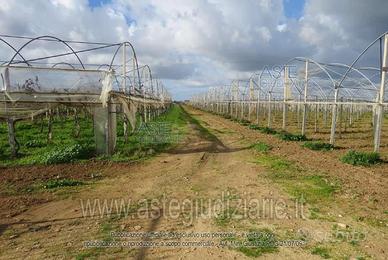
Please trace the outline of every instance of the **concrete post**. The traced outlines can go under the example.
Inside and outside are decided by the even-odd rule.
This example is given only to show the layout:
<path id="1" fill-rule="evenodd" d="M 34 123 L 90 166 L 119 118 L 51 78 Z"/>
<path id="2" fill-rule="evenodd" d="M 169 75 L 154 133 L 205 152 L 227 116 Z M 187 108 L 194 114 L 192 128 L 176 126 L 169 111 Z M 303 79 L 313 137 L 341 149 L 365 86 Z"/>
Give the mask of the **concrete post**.
<path id="1" fill-rule="evenodd" d="M 244 101 L 239 101 L 241 102 L 240 105 L 240 110 L 241 108 L 240 115 L 240 120 L 243 120 L 244 118 Z"/>
<path id="2" fill-rule="evenodd" d="M 379 151 L 381 139 L 381 133 L 383 117 L 384 107 L 383 108 L 384 98 L 386 76 L 388 69 L 388 34 L 385 34 L 384 39 L 384 48 L 382 65 L 381 80 L 380 88 L 379 97 L 378 103 L 376 109 L 376 125 L 374 135 L 374 151 L 377 152 Z"/>
<path id="3" fill-rule="evenodd" d="M 306 60 L 305 65 L 305 76 L 304 93 L 304 97 L 303 112 L 302 123 L 302 127 L 301 134 L 304 135 L 305 135 L 306 131 L 307 111 L 307 103 L 308 79 L 308 68 L 309 64 L 308 60 Z"/>
<path id="4" fill-rule="evenodd" d="M 7 120 L 8 132 L 8 136 L 9 144 L 11 149 L 11 153 L 12 157 L 17 157 L 19 148 L 18 143 L 16 139 L 15 124 L 15 123 L 14 119 L 10 118 L 8 119 Z"/>
<path id="5" fill-rule="evenodd" d="M 257 99 L 256 110 L 256 114 L 257 124 L 259 127 L 259 120 L 260 104 L 260 89 L 258 89 L 257 94 Z"/>
<path id="6" fill-rule="evenodd" d="M 108 103 L 107 107 L 98 106 L 94 107 L 93 111 L 94 125 L 94 133 L 95 137 L 96 149 L 97 154 L 104 154 L 109 156 L 113 154 L 115 149 L 116 141 L 116 105 Z"/>
<path id="7" fill-rule="evenodd" d="M 332 110 L 332 120 L 331 129 L 330 140 L 330 144 L 334 145 L 335 143 L 335 133 L 336 129 L 337 111 L 337 107 L 338 97 L 339 87 L 335 85 L 334 102 Z"/>
<path id="8" fill-rule="evenodd" d="M 314 127 L 314 132 L 317 133 L 318 131 L 318 123 L 319 111 L 318 96 L 316 96 L 315 99 L 316 104 L 315 105 L 315 117 L 314 122 L 315 120 Z"/>
<path id="9" fill-rule="evenodd" d="M 272 125 L 271 110 L 272 93 L 270 92 L 269 91 L 268 102 L 269 100 L 268 105 L 268 127 L 270 128 Z"/>
<path id="10" fill-rule="evenodd" d="M 289 68 L 286 66 L 285 65 L 284 72 L 284 84 L 283 101 L 283 114 L 282 129 L 285 130 L 286 130 L 287 118 L 287 103 L 289 87 Z"/>
<path id="11" fill-rule="evenodd" d="M 122 47 L 123 62 L 122 75 L 122 92 L 126 93 L 126 45 L 125 43 Z"/>

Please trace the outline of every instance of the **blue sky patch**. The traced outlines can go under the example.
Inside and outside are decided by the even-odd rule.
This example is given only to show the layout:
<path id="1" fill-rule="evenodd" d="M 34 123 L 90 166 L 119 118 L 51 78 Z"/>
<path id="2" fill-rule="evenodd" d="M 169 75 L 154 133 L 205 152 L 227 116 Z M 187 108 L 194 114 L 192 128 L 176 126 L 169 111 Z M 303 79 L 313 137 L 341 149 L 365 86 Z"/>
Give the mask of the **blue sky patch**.
<path id="1" fill-rule="evenodd" d="M 112 2 L 112 0 L 88 0 L 88 4 L 91 8 L 103 6 L 103 5 L 108 4 Z"/>
<path id="2" fill-rule="evenodd" d="M 303 11 L 305 3 L 305 0 L 283 0 L 284 10 L 285 15 L 287 18 L 291 18 L 298 19 L 303 15 Z"/>

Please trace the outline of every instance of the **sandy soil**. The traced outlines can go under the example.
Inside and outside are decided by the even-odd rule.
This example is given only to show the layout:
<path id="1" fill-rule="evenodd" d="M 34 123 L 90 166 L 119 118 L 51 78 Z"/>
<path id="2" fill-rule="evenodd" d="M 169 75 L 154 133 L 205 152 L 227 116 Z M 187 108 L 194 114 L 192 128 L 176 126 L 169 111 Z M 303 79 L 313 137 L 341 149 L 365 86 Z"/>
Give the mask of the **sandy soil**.
<path id="1" fill-rule="evenodd" d="M 187 111 L 216 137 L 206 139 L 195 124 L 190 124 L 187 137 L 184 142 L 172 150 L 138 164 L 92 163 L 25 168 L 0 169 L 2 183 L 6 182 L 16 190 L 27 187 L 36 182 L 51 178 L 59 174 L 66 177 L 89 181 L 89 185 L 72 188 L 66 188 L 53 192 L 33 192 L 20 195 L 12 191 L 2 193 L 1 199 L 0 240 L 0 258 L 30 258 L 34 259 L 51 258 L 65 259 L 86 256 L 97 258 L 176 259 L 209 259 L 213 258 L 240 259 L 249 258 L 237 250 L 219 246 L 208 248 L 204 247 L 174 248 L 163 247 L 147 248 L 118 248 L 90 249 L 84 247 L 84 241 L 104 239 L 110 231 L 146 232 L 164 231 L 187 232 L 216 232 L 225 231 L 242 232 L 265 228 L 284 239 L 299 238 L 301 231 L 308 232 L 306 246 L 280 247 L 277 252 L 264 254 L 262 258 L 275 259 L 320 259 L 318 255 L 311 254 L 311 249 L 318 244 L 326 243 L 322 234 L 331 234 L 336 223 L 364 231 L 368 236 L 357 248 L 344 242 L 329 246 L 335 249 L 336 258 L 363 255 L 377 259 L 386 259 L 387 227 L 378 227 L 356 220 L 355 216 L 386 218 L 384 211 L 388 209 L 387 176 L 388 169 L 386 164 L 370 168 L 352 167 L 339 162 L 340 151 L 322 153 L 301 148 L 299 144 L 281 141 L 272 136 L 264 135 L 220 117 L 186 107 Z M 241 219 L 219 224 L 214 217 L 199 216 L 189 221 L 186 214 L 189 209 L 178 210 L 170 205 L 150 209 L 136 208 L 130 216 L 118 218 L 84 216 L 80 202 L 98 199 L 108 201 L 126 199 L 133 201 L 146 200 L 173 200 L 218 199 L 223 194 L 230 196 L 245 196 L 262 199 L 269 198 L 283 201 L 287 206 L 287 217 L 279 219 L 267 216 L 257 219 Z M 270 154 L 281 156 L 311 171 L 323 172 L 330 177 L 340 178 L 342 188 L 328 210 L 332 217 L 330 221 L 297 217 L 293 198 L 278 184 L 273 183 L 268 177 L 268 169 L 254 161 L 259 155 L 248 147 L 257 141 L 267 142 L 274 147 Z M 170 214 L 175 210 L 180 214 Z"/>

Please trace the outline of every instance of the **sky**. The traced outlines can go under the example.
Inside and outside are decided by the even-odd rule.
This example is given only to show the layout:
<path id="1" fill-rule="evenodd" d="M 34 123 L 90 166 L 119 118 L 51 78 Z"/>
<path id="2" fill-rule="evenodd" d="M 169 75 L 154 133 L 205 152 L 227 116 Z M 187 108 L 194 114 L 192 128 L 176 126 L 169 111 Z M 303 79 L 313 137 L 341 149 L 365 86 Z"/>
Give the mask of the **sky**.
<path id="1" fill-rule="evenodd" d="M 110 42 L 130 41 L 135 47 L 140 64 L 149 64 L 154 75 L 161 79 L 176 100 L 188 99 L 191 95 L 205 90 L 210 87 L 230 84 L 231 80 L 238 78 L 246 78 L 265 67 L 283 63 L 296 56 L 308 57 L 323 62 L 338 62 L 351 63 L 361 50 L 381 34 L 388 30 L 388 0 L 246 0 L 242 1 L 228 0 L 33 0 L 0 0 L 0 34 L 5 34 L 29 36 L 52 35 L 68 40 L 80 40 Z M 25 57 L 33 57 L 53 50 L 41 50 L 38 45 L 24 52 Z M 102 56 L 87 57 L 87 62 L 100 62 Z M 0 54 L 4 60 L 7 54 L 1 49 L 5 47 L 0 45 Z"/>

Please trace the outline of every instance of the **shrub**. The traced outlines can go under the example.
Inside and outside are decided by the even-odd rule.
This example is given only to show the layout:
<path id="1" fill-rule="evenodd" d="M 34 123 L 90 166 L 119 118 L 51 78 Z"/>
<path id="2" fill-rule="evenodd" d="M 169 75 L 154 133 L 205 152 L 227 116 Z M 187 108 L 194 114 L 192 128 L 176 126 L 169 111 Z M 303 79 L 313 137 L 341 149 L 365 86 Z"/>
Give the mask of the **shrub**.
<path id="1" fill-rule="evenodd" d="M 239 121 L 240 124 L 244 126 L 248 126 L 250 123 L 250 121 L 243 119 Z"/>
<path id="2" fill-rule="evenodd" d="M 374 152 L 364 152 L 354 151 L 352 150 L 347 153 L 341 158 L 341 161 L 345 163 L 357 166 L 369 166 L 375 164 L 382 162 L 381 161 L 379 154 Z"/>
<path id="3" fill-rule="evenodd" d="M 57 148 L 46 153 L 41 156 L 41 162 L 45 164 L 49 164 L 66 163 L 74 161 L 78 159 L 85 159 L 90 158 L 90 157 L 93 153 L 93 149 L 89 146 L 79 144 L 75 144 L 70 146 Z"/>
<path id="4" fill-rule="evenodd" d="M 32 140 L 27 141 L 25 144 L 26 147 L 28 148 L 32 148 L 43 147 L 47 145 L 43 142 L 39 140 L 32 139 Z"/>
<path id="5" fill-rule="evenodd" d="M 320 150 L 327 151 L 335 149 L 333 145 L 328 143 L 318 142 L 311 141 L 309 142 L 305 142 L 302 146 L 309 149 L 314 150 Z"/>
<path id="6" fill-rule="evenodd" d="M 261 128 L 259 126 L 254 124 L 250 124 L 249 127 L 251 129 L 258 130 Z"/>
<path id="7" fill-rule="evenodd" d="M 267 127 L 263 127 L 265 128 L 259 128 L 259 131 L 263 133 L 268 134 L 274 135 L 277 134 L 277 131 L 274 129 Z"/>
<path id="8" fill-rule="evenodd" d="M 281 140 L 288 141 L 306 141 L 308 140 L 306 136 L 301 134 L 293 134 L 286 132 L 281 132 L 277 135 Z"/>
<path id="9" fill-rule="evenodd" d="M 50 180 L 45 184 L 42 186 L 46 189 L 52 189 L 60 187 L 77 186 L 78 186 L 83 184 L 83 182 L 75 180 L 69 179 L 56 179 L 54 180 Z"/>

